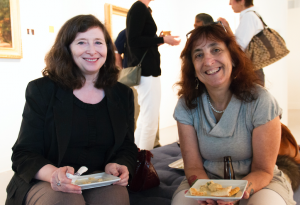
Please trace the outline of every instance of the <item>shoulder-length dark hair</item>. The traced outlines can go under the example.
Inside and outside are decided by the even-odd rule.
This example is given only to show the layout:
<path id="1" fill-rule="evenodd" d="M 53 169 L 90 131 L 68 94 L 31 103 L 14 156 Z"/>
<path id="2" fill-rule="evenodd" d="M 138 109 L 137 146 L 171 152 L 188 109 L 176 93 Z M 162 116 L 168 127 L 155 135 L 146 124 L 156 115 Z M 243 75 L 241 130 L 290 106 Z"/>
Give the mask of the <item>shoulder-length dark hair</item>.
<path id="1" fill-rule="evenodd" d="M 105 39 L 107 46 L 107 55 L 105 63 L 101 68 L 98 75 L 95 85 L 96 88 L 104 88 L 109 87 L 113 85 L 117 82 L 119 70 L 115 65 L 114 45 L 105 27 L 95 16 L 91 15 L 79 15 L 72 18 L 65 23 L 59 31 L 54 44 L 49 52 L 45 57 L 46 67 L 42 72 L 43 76 L 47 76 L 54 81 L 60 84 L 62 87 L 72 89 L 77 89 L 81 88 L 84 84 L 86 79 L 74 61 L 72 55 L 70 48 L 70 45 L 74 40 L 76 36 L 79 32 L 85 32 L 91 28 L 98 27 L 103 31 Z"/>
<path id="2" fill-rule="evenodd" d="M 258 79 L 253 69 L 253 66 L 251 61 L 241 49 L 236 42 L 235 37 L 226 32 L 222 26 L 218 24 L 211 24 L 209 25 L 201 26 L 197 28 L 192 31 L 181 54 L 182 63 L 181 68 L 181 80 L 174 85 L 179 86 L 179 90 L 178 95 L 179 97 L 183 96 L 185 100 L 186 104 L 189 109 L 192 109 L 196 107 L 195 99 L 202 94 L 205 90 L 205 85 L 201 81 L 197 80 L 199 82 L 198 89 L 195 89 L 197 82 L 196 82 L 194 65 L 192 59 L 192 50 L 196 43 L 200 39 L 207 40 L 211 40 L 215 41 L 224 42 L 228 49 L 230 53 L 232 60 L 233 64 L 231 76 L 231 84 L 229 88 L 234 95 L 239 99 L 246 102 L 249 102 L 256 99 L 256 93 L 255 84 L 261 84 Z"/>

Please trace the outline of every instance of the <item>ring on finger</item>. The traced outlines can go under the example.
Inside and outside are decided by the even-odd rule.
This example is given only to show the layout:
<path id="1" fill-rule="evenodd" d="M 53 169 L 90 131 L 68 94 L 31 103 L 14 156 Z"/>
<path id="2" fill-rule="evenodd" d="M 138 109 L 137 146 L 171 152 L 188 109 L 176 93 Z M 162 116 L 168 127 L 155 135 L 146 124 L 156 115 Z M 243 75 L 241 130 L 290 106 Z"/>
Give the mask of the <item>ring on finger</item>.
<path id="1" fill-rule="evenodd" d="M 60 179 L 57 183 L 57 186 L 60 187 L 61 185 Z"/>

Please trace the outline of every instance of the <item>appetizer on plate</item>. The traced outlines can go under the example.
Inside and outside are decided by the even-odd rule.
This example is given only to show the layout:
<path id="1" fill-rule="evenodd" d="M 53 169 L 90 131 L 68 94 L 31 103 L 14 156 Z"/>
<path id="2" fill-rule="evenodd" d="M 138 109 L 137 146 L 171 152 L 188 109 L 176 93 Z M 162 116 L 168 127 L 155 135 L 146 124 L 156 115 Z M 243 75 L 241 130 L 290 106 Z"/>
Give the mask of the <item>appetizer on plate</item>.
<path id="1" fill-rule="evenodd" d="M 206 196 L 225 197 L 229 197 L 233 196 L 240 191 L 240 187 L 236 187 L 232 189 L 232 186 L 222 187 L 222 185 L 214 182 L 212 181 L 210 181 L 200 186 L 199 189 L 195 188 L 196 187 L 191 187 L 189 191 L 192 196 Z"/>

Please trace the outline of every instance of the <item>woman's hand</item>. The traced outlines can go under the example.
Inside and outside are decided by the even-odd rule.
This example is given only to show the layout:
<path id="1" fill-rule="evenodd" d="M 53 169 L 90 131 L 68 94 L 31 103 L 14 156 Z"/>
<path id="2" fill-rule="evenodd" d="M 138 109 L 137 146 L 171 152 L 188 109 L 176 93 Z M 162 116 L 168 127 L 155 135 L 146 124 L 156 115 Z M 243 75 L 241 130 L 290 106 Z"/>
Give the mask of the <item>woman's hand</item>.
<path id="1" fill-rule="evenodd" d="M 239 200 L 232 201 L 228 201 L 226 202 L 222 200 L 218 200 L 216 201 L 209 199 L 205 201 L 197 200 L 200 205 L 232 205 L 236 204 Z M 243 196 L 242 199 L 248 199 L 249 197 L 249 193 L 245 191 Z"/>
<path id="2" fill-rule="evenodd" d="M 220 205 L 232 205 L 236 204 L 239 200 L 228 202 L 226 202 L 222 200 L 217 200 L 217 204 Z"/>
<path id="3" fill-rule="evenodd" d="M 226 202 L 222 200 L 218 200 L 216 201 L 209 199 L 205 201 L 197 200 L 200 205 L 233 205 L 238 201 Z"/>
<path id="4" fill-rule="evenodd" d="M 181 41 L 181 39 L 175 39 L 180 37 L 179 36 L 164 36 L 163 39 L 164 39 L 164 43 L 166 43 L 173 46 L 175 45 L 179 45 L 179 44 Z"/>
<path id="5" fill-rule="evenodd" d="M 73 167 L 65 166 L 66 167 L 61 167 L 56 169 L 52 174 L 50 181 L 51 186 L 54 191 L 60 191 L 69 193 L 82 194 L 81 187 L 73 184 L 71 184 L 72 180 L 66 177 L 66 173 L 74 174 L 74 169 Z"/>
<path id="6" fill-rule="evenodd" d="M 198 200 L 196 201 L 201 205 L 218 205 L 218 203 L 216 201 L 208 199 L 209 200 L 204 201 Z"/>
<path id="7" fill-rule="evenodd" d="M 108 174 L 112 174 L 112 175 L 120 177 L 122 179 L 119 181 L 114 183 L 114 185 L 127 186 L 129 178 L 129 172 L 126 166 L 117 164 L 118 163 L 110 163 L 105 166 L 105 172 Z"/>

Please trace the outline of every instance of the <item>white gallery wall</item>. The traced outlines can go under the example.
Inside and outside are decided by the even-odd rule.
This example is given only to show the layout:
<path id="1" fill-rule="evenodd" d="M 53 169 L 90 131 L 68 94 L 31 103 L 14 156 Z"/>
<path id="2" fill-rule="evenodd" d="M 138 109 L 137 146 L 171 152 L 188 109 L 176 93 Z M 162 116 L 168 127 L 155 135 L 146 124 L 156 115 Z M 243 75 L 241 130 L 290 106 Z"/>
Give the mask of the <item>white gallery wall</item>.
<path id="1" fill-rule="evenodd" d="M 23 59 L 4 59 L 0 58 L 0 74 L 1 78 L 0 85 L 1 96 L 0 107 L 0 173 L 11 169 L 11 148 L 17 138 L 22 118 L 22 113 L 25 101 L 25 91 L 27 83 L 32 80 L 41 77 L 41 71 L 44 67 L 44 56 L 50 48 L 54 41 L 56 34 L 65 21 L 74 16 L 80 14 L 93 14 L 104 23 L 104 4 L 108 3 L 129 9 L 135 0 L 33 0 L 20 0 L 20 9 L 23 55 Z M 229 0 L 155 0 L 150 3 L 158 29 L 158 35 L 161 30 L 171 30 L 173 35 L 179 35 L 183 42 L 178 46 L 172 46 L 164 45 L 160 46 L 162 75 L 161 77 L 162 87 L 162 96 L 160 116 L 160 129 L 165 128 L 176 124 L 172 117 L 174 108 L 177 102 L 176 89 L 172 87 L 179 78 L 180 64 L 180 53 L 184 46 L 186 40 L 184 34 L 193 29 L 194 19 L 195 15 L 202 12 L 209 13 L 215 20 L 219 17 L 223 17 L 227 19 L 234 30 L 239 22 L 238 15 L 233 13 L 230 6 L 228 4 Z M 283 59 L 265 69 L 267 81 L 267 86 L 279 102 L 284 111 L 282 122 L 287 123 L 287 85 L 287 59 Z M 268 25 L 278 31 L 286 40 L 287 36 L 287 24 L 288 20 L 287 7 L 287 0 L 254 0 L 255 5 L 259 7 L 260 11 Z M 35 35 L 27 35 L 27 29 L 35 29 Z M 49 26 L 54 26 L 54 33 L 49 33 Z"/>
<path id="2" fill-rule="evenodd" d="M 288 115 L 288 64 L 288 58 L 286 57 L 271 65 L 265 68 L 264 67 L 264 71 L 266 76 L 266 87 L 275 97 L 279 103 L 279 104 L 283 110 L 283 114 L 281 122 L 287 125 Z M 288 36 L 288 29 L 287 24 L 288 20 L 288 2 L 285 0 L 264 0 L 256 1 L 254 0 L 255 4 L 259 9 L 259 12 L 262 16 L 266 24 L 271 28 L 275 30 L 286 40 Z"/>
<path id="3" fill-rule="evenodd" d="M 288 10 L 288 33 L 287 44 L 290 51 L 290 53 L 287 58 L 288 62 L 288 105 L 289 109 L 300 109 L 300 75 L 299 62 L 300 54 L 299 50 L 300 46 L 300 29 L 299 25 L 300 13 L 300 9 L 299 7 L 297 8 L 292 8 Z"/>

